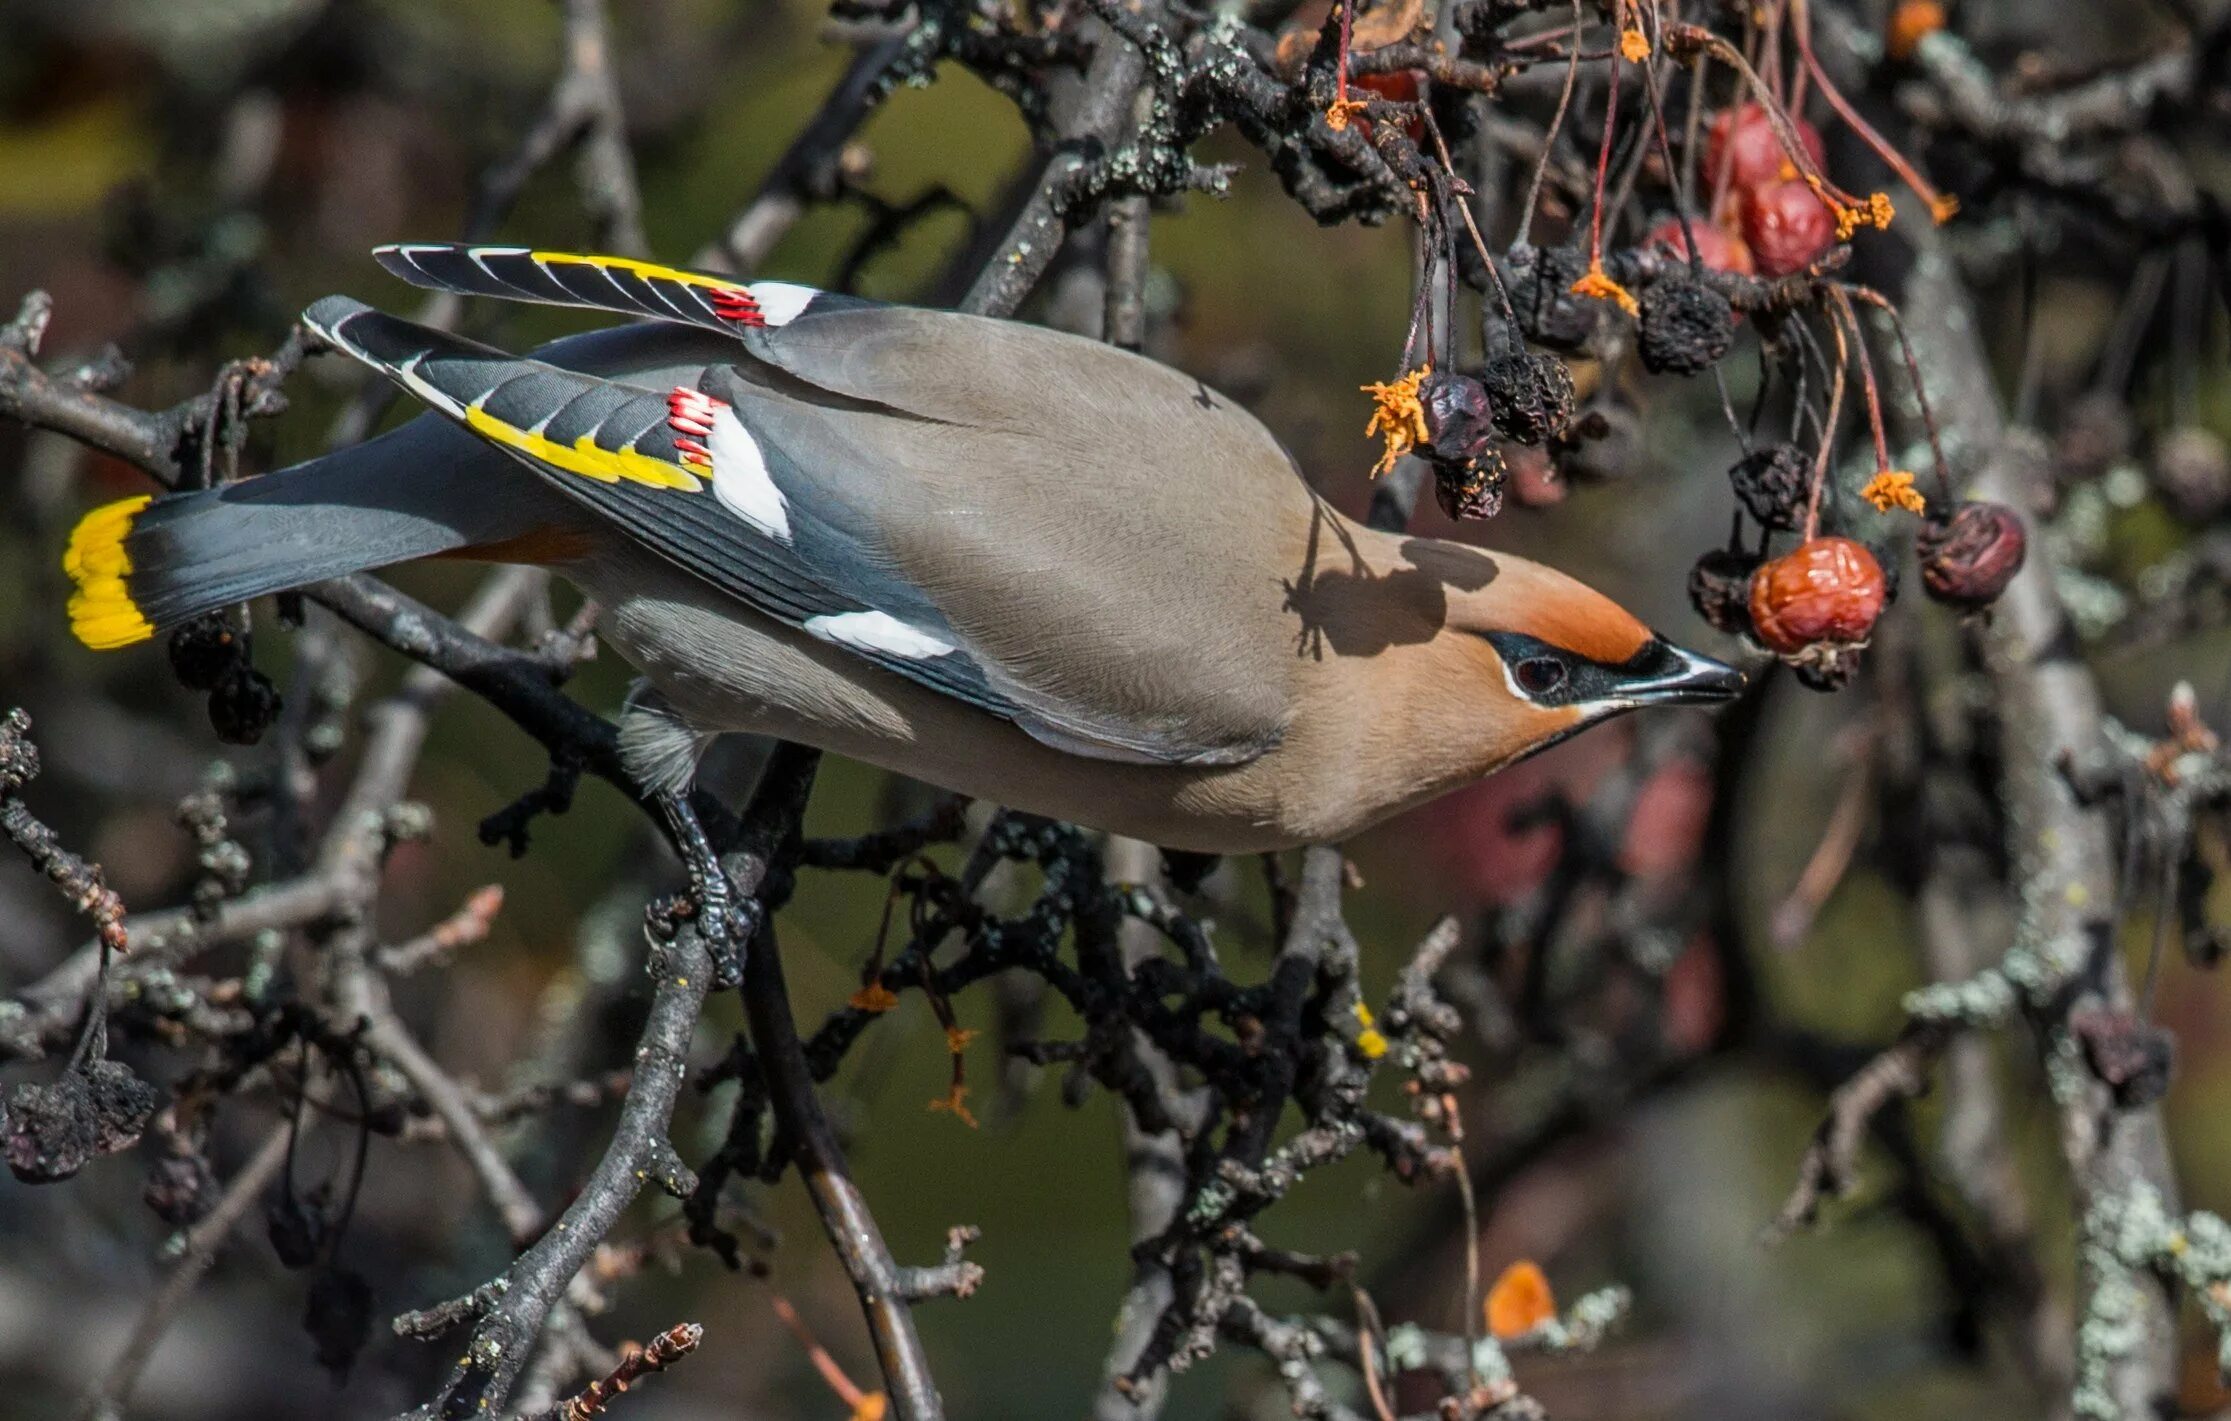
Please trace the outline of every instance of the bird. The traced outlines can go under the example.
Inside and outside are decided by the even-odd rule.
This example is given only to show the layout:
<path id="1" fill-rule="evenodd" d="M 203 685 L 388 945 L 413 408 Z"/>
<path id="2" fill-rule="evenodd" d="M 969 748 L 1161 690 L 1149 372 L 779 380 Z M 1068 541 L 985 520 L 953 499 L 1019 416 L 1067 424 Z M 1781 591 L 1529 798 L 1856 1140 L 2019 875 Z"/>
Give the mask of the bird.
<path id="1" fill-rule="evenodd" d="M 599 635 L 642 675 L 619 717 L 623 765 L 700 849 L 688 795 L 699 758 L 717 735 L 746 731 L 808 744 L 969 796 L 1190 852 L 1233 853 L 1336 841 L 1633 708 L 1731 700 L 1744 682 L 1731 666 L 1676 645 L 1573 576 L 1505 552 L 1367 527 L 1329 505 L 1270 431 L 1238 403 L 1177 369 L 1093 339 L 1022 323 L 616 257 L 487 245 L 420 243 L 377 248 L 379 265 L 413 285 L 449 293 L 594 309 L 641 319 L 515 355 L 332 295 L 304 311 L 306 330 L 419 398 L 430 411 L 381 436 L 284 469 L 201 490 L 120 500 L 85 515 L 66 549 L 71 627 L 86 646 L 112 650 L 232 603 L 429 556 L 542 565 L 569 579 L 599 606 Z"/>

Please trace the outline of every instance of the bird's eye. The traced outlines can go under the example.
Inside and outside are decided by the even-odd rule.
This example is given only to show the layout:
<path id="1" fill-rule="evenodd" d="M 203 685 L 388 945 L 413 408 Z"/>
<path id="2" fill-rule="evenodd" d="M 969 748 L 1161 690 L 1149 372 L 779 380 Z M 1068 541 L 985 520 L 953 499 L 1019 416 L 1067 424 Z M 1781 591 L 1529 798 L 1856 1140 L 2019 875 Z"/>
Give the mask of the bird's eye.
<path id="1" fill-rule="evenodd" d="M 1565 680 L 1567 672 L 1563 663 L 1552 657 L 1531 657 L 1518 662 L 1513 669 L 1514 680 L 1528 696 L 1538 697 L 1554 692 Z"/>

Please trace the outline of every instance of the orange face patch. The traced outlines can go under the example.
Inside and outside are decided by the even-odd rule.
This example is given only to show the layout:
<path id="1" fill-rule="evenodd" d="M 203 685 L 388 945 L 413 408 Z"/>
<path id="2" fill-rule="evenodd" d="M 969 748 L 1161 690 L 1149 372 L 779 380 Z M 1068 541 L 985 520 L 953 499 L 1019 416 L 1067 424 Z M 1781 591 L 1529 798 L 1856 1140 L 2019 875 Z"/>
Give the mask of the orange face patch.
<path id="1" fill-rule="evenodd" d="M 1522 558 L 1434 540 L 1413 539 L 1403 544 L 1403 554 L 1414 566 L 1439 578 L 1447 599 L 1449 625 L 1465 630 L 1521 632 L 1590 660 L 1609 665 L 1624 664 L 1654 638 L 1649 628 L 1613 601 L 1566 574 Z"/>

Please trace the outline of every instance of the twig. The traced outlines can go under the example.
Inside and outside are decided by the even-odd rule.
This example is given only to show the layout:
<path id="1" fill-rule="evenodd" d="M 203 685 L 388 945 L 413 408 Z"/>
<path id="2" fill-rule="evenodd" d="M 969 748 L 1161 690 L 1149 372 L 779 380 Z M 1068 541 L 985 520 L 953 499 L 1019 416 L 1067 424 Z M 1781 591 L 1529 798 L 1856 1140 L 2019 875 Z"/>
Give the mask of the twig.
<path id="1" fill-rule="evenodd" d="M 792 1016 L 779 953 L 769 931 L 762 948 L 747 957 L 742 991 L 756 1057 L 765 1076 L 777 1124 L 793 1141 L 800 1170 L 834 1248 L 860 1300 L 896 1421 L 937 1421 L 944 1413 L 926 1353 L 914 1324 L 900 1270 L 850 1172 L 833 1128 L 822 1110 Z"/>
<path id="2" fill-rule="evenodd" d="M 694 931 L 684 931 L 654 949 L 649 967 L 654 983 L 649 1013 L 635 1053 L 635 1074 L 609 1146 L 566 1213 L 505 1272 L 503 1296 L 477 1324 L 462 1360 L 452 1371 L 438 1399 L 410 1414 L 417 1421 L 430 1421 L 462 1409 L 493 1409 L 502 1404 L 553 1304 L 646 1181 L 655 1174 L 671 1174 L 672 1149 L 664 1136 L 687 1071 L 689 1046 L 711 977 L 711 957 Z M 776 753 L 744 816 L 739 849 L 727 862 L 740 896 L 756 895 L 772 866 L 777 845 L 792 833 L 811 783 L 816 754 L 786 746 Z M 751 963 L 774 958 L 773 950 L 750 951 Z"/>
<path id="3" fill-rule="evenodd" d="M 704 1329 L 700 1324 L 684 1322 L 662 1333 L 644 1348 L 627 1352 L 615 1369 L 558 1406 L 536 1414 L 531 1421 L 588 1421 L 604 1413 L 612 1401 L 651 1375 L 661 1372 L 692 1352 L 702 1343 Z"/>
<path id="4" fill-rule="evenodd" d="M 215 1260 L 218 1250 L 251 1210 L 286 1162 L 293 1130 L 283 1125 L 269 1132 L 253 1156 L 235 1174 L 211 1211 L 186 1232 L 181 1257 L 145 1304 L 121 1353 L 109 1366 L 75 1413 L 83 1421 L 113 1414 L 128 1401 L 136 1382 L 189 1296 Z"/>

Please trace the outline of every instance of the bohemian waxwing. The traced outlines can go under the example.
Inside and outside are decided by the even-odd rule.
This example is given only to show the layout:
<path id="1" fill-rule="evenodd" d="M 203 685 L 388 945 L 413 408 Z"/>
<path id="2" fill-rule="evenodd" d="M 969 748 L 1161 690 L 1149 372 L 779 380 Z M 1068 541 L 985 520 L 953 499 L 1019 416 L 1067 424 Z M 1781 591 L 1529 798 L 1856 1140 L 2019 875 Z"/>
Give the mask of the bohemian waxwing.
<path id="1" fill-rule="evenodd" d="M 651 321 L 559 341 L 526 360 L 332 296 L 304 313 L 310 331 L 406 388 L 438 412 L 347 450 L 215 489 L 110 504 L 82 520 L 67 551 L 73 630 L 91 648 L 123 647 L 193 615 L 344 574 L 437 555 L 548 565 L 601 606 L 601 632 L 646 678 L 621 721 L 625 761 L 671 814 L 711 736 L 741 730 L 801 741 L 970 795 L 1184 849 L 1223 853 L 1338 839 L 1635 706 L 1727 700 L 1742 683 L 1732 668 L 1670 645 L 1608 599 L 1558 572 L 1506 554 L 1366 529 L 1323 502 L 1256 418 L 1189 375 L 1104 344 L 1032 326 L 617 259 L 494 247 L 406 244 L 376 253 L 394 275 L 436 290 L 622 311 Z"/>

